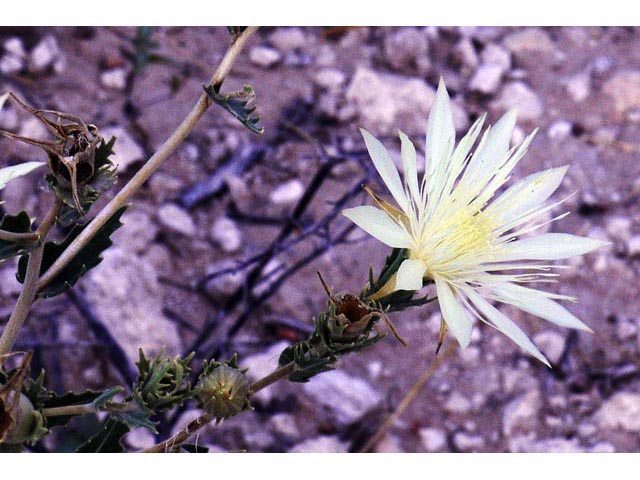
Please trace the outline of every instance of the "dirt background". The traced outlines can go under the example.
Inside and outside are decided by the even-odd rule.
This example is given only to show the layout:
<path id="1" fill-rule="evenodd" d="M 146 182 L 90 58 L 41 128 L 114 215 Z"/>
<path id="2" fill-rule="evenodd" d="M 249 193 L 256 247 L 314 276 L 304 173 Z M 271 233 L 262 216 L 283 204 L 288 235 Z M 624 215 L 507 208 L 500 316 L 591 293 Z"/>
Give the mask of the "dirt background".
<path id="1" fill-rule="evenodd" d="M 364 284 L 369 266 L 380 268 L 387 249 L 356 230 L 337 238 L 349 222 L 339 217 L 295 243 L 331 211 L 344 193 L 369 177 L 372 186 L 382 189 L 367 163 L 358 127 L 366 127 L 398 153 L 397 128 L 408 133 L 422 152 L 427 114 L 441 75 L 453 100 L 459 135 L 485 110 L 491 124 L 513 105 L 520 111 L 514 142 L 535 128 L 540 130 L 511 181 L 544 168 L 571 165 L 566 178 L 556 195 L 573 214 L 547 228 L 611 241 L 611 245 L 583 258 L 572 259 L 549 289 L 579 298 L 568 308 L 594 329 L 595 335 L 564 330 L 511 308 L 502 309 L 528 332 L 555 367 L 550 369 L 528 357 L 503 336 L 483 325 L 476 325 L 467 351 L 455 350 L 377 447 L 376 451 L 422 452 L 628 452 L 640 449 L 640 347 L 639 330 L 640 186 L 640 30 L 632 28 L 437 28 L 263 28 L 249 41 L 222 90 L 229 91 L 253 85 L 265 135 L 254 135 L 214 105 L 184 143 L 137 194 L 102 264 L 80 281 L 75 294 L 37 303 L 17 347 L 34 349 L 34 371 L 47 367 L 49 387 L 59 390 L 109 387 L 129 377 L 139 349 L 179 354 L 198 344 L 199 355 L 240 353 L 240 362 L 255 378 L 271 370 L 285 345 L 304 336 L 314 313 L 323 310 L 327 300 L 314 272 L 320 269 L 335 291 L 358 291 Z M 0 28 L 0 90 L 11 90 L 34 106 L 71 112 L 98 126 L 103 135 L 119 137 L 115 148 L 121 187 L 163 142 L 191 108 L 222 57 L 230 38 L 225 28 L 153 28 L 154 54 L 164 59 L 135 70 L 137 28 L 4 28 Z M 433 359 L 440 317 L 436 305 L 430 305 L 391 317 L 409 348 L 389 338 L 365 353 L 343 359 L 337 371 L 318 376 L 307 384 L 281 384 L 258 394 L 253 411 L 202 431 L 196 441 L 217 451 L 358 451 Z M 33 175 L 13 182 L 1 193 L 5 212 L 27 210 L 41 219 L 51 198 L 42 180 Z M 6 322 L 20 290 L 14 278 L 15 261 L 0 265 L 0 322 Z M 70 450 L 97 424 L 95 418 L 75 422 L 69 436 L 51 435 L 36 450 Z M 39 125 L 14 106 L 5 106 L 0 116 L 0 128 L 35 136 L 42 133 Z M 294 209 L 328 157 L 341 158 L 300 216 Z M 39 151 L 1 139 L 2 166 L 40 157 Z M 163 419 L 165 436 L 199 414 L 188 409 Z M 130 450 L 153 444 L 151 434 L 138 429 L 126 437 Z M 264 261 L 256 279 L 248 278 L 252 267 L 238 270 L 239 263 L 259 254 Z M 286 224 L 294 226 L 285 238 L 294 241 L 265 255 Z M 367 201 L 359 192 L 348 198 L 348 206 Z M 193 201 L 204 185 L 218 187 Z M 234 273 L 205 278 L 226 268 L 236 269 Z M 303 267 L 287 270 L 309 254 Z M 328 152 L 321 156 L 314 140 Z"/>

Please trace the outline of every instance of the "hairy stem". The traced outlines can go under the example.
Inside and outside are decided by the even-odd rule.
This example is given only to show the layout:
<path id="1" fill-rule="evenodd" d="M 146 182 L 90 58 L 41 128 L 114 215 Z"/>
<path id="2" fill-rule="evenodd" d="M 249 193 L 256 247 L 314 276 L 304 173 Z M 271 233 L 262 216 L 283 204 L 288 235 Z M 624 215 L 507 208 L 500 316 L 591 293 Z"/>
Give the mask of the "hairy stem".
<path id="1" fill-rule="evenodd" d="M 211 414 L 205 413 L 188 424 L 184 429 L 165 441 L 141 451 L 143 453 L 160 453 L 170 451 L 181 445 L 192 435 L 216 418 Z M 295 370 L 295 364 L 291 362 L 276 370 L 270 374 L 258 380 L 251 385 L 250 389 L 251 395 L 286 377 Z"/>
<path id="2" fill-rule="evenodd" d="M 131 411 L 135 409 L 136 405 L 134 402 L 117 404 L 110 404 L 100 409 L 96 408 L 95 404 L 91 402 L 86 404 L 74 405 L 46 408 L 42 410 L 43 416 L 48 417 L 78 415 L 82 415 L 96 413 L 99 411 L 109 411 L 115 413 L 121 413 Z"/>
<path id="3" fill-rule="evenodd" d="M 49 212 L 36 232 L 41 240 L 41 244 L 34 250 L 30 253 L 23 287 L 11 316 L 0 338 L 0 364 L 1 366 L 3 356 L 10 353 L 22 327 L 26 319 L 37 294 L 37 283 L 39 277 L 44 247 L 44 240 L 54 223 L 55 219 L 58 214 L 62 204 L 60 200 L 56 198 L 55 202 L 52 206 Z"/>
<path id="4" fill-rule="evenodd" d="M 58 275 L 62 270 L 94 236 L 99 230 L 129 199 L 175 150 L 185 139 L 212 103 L 206 93 L 203 93 L 196 104 L 177 128 L 158 150 L 131 179 L 95 217 L 83 230 L 45 273 L 38 283 L 37 287 L 39 291 Z M 252 34 L 256 31 L 259 27 L 248 27 L 232 44 L 228 49 L 212 78 L 211 83 L 217 89 L 222 85 L 234 62 Z"/>

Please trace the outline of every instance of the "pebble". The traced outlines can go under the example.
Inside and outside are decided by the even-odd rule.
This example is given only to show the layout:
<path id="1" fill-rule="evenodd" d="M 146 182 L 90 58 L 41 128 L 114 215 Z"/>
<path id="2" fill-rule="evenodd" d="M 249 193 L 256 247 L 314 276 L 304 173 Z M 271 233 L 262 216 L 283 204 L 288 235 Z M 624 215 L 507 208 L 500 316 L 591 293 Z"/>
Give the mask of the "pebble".
<path id="1" fill-rule="evenodd" d="M 640 256 L 640 235 L 635 235 L 631 237 L 630 237 L 627 242 L 627 252 L 630 257 Z"/>
<path id="2" fill-rule="evenodd" d="M 275 413 L 268 419 L 267 425 L 269 430 L 289 441 L 296 440 L 300 437 L 300 432 L 296 424 L 296 420 L 295 416 L 289 413 Z"/>
<path id="3" fill-rule="evenodd" d="M 249 58 L 252 63 L 263 68 L 268 68 L 272 67 L 276 64 L 281 60 L 282 56 L 278 51 L 272 48 L 265 46 L 256 46 L 251 49 L 249 54 Z"/>
<path id="4" fill-rule="evenodd" d="M 278 28 L 268 36 L 269 42 L 276 48 L 282 52 L 289 52 L 293 50 L 302 48 L 306 42 L 305 34 L 302 29 L 295 27 L 290 28 Z"/>
<path id="5" fill-rule="evenodd" d="M 128 74 L 127 70 L 123 68 L 112 68 L 114 69 L 107 70 L 101 73 L 100 78 L 102 85 L 108 88 L 121 91 L 125 89 L 126 85 L 127 74 Z"/>
<path id="6" fill-rule="evenodd" d="M 633 339 L 637 335 L 638 331 L 638 326 L 633 320 L 629 319 L 622 319 L 616 327 L 616 334 L 619 339 L 623 341 Z"/>
<path id="7" fill-rule="evenodd" d="M 100 130 L 100 135 L 108 142 L 112 137 L 116 137 L 116 141 L 113 148 L 114 154 L 111 158 L 117 166 L 119 172 L 124 172 L 135 162 L 143 160 L 145 156 L 144 151 L 142 148 L 122 126 L 110 126 Z"/>
<path id="8" fill-rule="evenodd" d="M 221 217 L 215 221 L 210 231 L 211 239 L 221 247 L 223 251 L 230 253 L 237 252 L 240 248 L 242 244 L 242 234 L 236 223 L 232 220 L 226 217 Z"/>
<path id="9" fill-rule="evenodd" d="M 227 297 L 237 290 L 242 284 L 244 277 L 243 273 L 237 269 L 237 262 L 227 258 L 209 266 L 205 272 L 209 275 L 225 270 L 234 270 L 228 273 L 217 275 L 206 282 L 205 287 L 207 292 L 215 298 L 222 299 Z"/>
<path id="10" fill-rule="evenodd" d="M 304 391 L 312 400 L 317 405 L 332 413 L 338 423 L 342 425 L 347 425 L 357 420 L 366 412 L 380 403 L 381 395 L 369 385 L 366 381 L 348 374 L 341 370 L 333 370 L 313 377 L 309 382 L 301 385 Z"/>
<path id="11" fill-rule="evenodd" d="M 270 201 L 275 204 L 288 204 L 293 203 L 300 199 L 304 192 L 304 185 L 299 179 L 294 179 L 284 183 L 271 192 L 270 197 Z"/>
<path id="12" fill-rule="evenodd" d="M 171 199 L 174 199 L 179 193 L 183 187 L 183 183 L 180 179 L 161 171 L 156 173 L 149 179 L 149 185 L 155 201 L 158 203 L 163 203 Z"/>
<path id="13" fill-rule="evenodd" d="M 461 71 L 463 75 L 467 75 L 476 68 L 479 62 L 478 56 L 471 40 L 467 38 L 462 38 L 455 47 L 454 52 L 455 57 L 461 64 Z"/>
<path id="14" fill-rule="evenodd" d="M 453 435 L 453 443 L 456 448 L 460 451 L 465 452 L 472 452 L 480 450 L 485 444 L 485 440 L 482 436 L 478 435 L 473 435 L 463 432 L 458 432 Z"/>
<path id="15" fill-rule="evenodd" d="M 291 453 L 346 453 L 348 450 L 348 443 L 342 441 L 336 436 L 320 436 L 315 438 L 309 439 L 296 445 L 288 451 Z"/>
<path id="16" fill-rule="evenodd" d="M 258 353 L 241 358 L 240 364 L 242 368 L 248 368 L 247 375 L 251 381 L 255 381 L 271 373 L 277 369 L 279 357 L 283 350 L 289 346 L 289 342 L 281 341 L 271 345 L 270 347 Z M 274 397 L 278 395 L 279 387 L 275 384 L 267 387 L 255 393 L 252 397 L 252 403 L 255 401 L 264 405 L 268 404 Z"/>
<path id="17" fill-rule="evenodd" d="M 426 32 L 410 27 L 405 28 L 395 29 L 384 36 L 383 47 L 383 51 L 385 59 L 390 66 L 397 70 L 407 70 L 419 75 L 423 75 L 428 73 L 430 66 L 429 47 Z"/>
<path id="18" fill-rule="evenodd" d="M 316 73 L 314 77 L 314 83 L 321 88 L 328 90 L 337 90 L 344 85 L 346 78 L 345 74 L 337 68 L 323 68 Z"/>
<path id="19" fill-rule="evenodd" d="M 115 232 L 112 237 L 114 244 L 126 251 L 137 253 L 145 252 L 153 242 L 159 229 L 146 212 L 135 207 L 129 207 L 123 215 L 121 219 L 123 226 Z"/>
<path id="20" fill-rule="evenodd" d="M 387 433 L 375 446 L 375 453 L 405 453 L 405 450 L 403 449 L 401 440 L 398 436 L 391 434 Z"/>
<path id="21" fill-rule="evenodd" d="M 353 76 L 346 93 L 347 100 L 355 105 L 365 128 L 371 131 L 375 131 L 376 135 L 396 135 L 398 128 L 408 134 L 423 134 L 426 130 L 428 114 L 435 99 L 435 90 L 421 79 L 392 74 L 379 73 L 367 68 L 359 67 Z"/>
<path id="22" fill-rule="evenodd" d="M 468 412 L 471 408 L 471 401 L 467 397 L 456 391 L 454 391 L 446 402 L 444 408 L 447 412 L 452 413 L 464 413 Z"/>
<path id="23" fill-rule="evenodd" d="M 565 348 L 565 338 L 556 331 L 549 330 L 536 334 L 534 337 L 534 342 L 549 361 L 552 364 L 557 363 L 561 356 Z"/>
<path id="24" fill-rule="evenodd" d="M 480 58 L 483 64 L 499 66 L 502 74 L 507 73 L 511 68 L 512 64 L 510 52 L 496 44 L 490 43 L 485 46 L 480 55 Z"/>
<path id="25" fill-rule="evenodd" d="M 541 398 L 540 394 L 537 390 L 533 390 L 509 402 L 503 411 L 503 434 L 511 437 L 513 433 L 519 430 L 528 431 L 532 430 L 536 427 L 538 413 L 541 407 Z"/>
<path id="26" fill-rule="evenodd" d="M 500 86 L 503 73 L 503 68 L 499 65 L 490 63 L 481 65 L 476 71 L 469 83 L 469 90 L 476 91 L 488 95 L 496 92 Z"/>
<path id="27" fill-rule="evenodd" d="M 177 205 L 170 203 L 161 206 L 158 210 L 158 219 L 161 225 L 165 227 L 169 230 L 189 237 L 197 235 L 197 227 L 188 212 Z"/>
<path id="28" fill-rule="evenodd" d="M 537 28 L 526 28 L 509 34 L 504 40 L 504 44 L 515 56 L 524 56 L 532 54 L 536 54 L 549 55 L 555 53 L 555 46 L 548 33 L 544 30 Z"/>
<path id="29" fill-rule="evenodd" d="M 548 137 L 552 140 L 559 142 L 567 139 L 571 134 L 573 128 L 573 124 L 566 120 L 557 120 L 550 126 L 547 132 Z"/>
<path id="30" fill-rule="evenodd" d="M 529 86 L 524 83 L 519 81 L 515 81 L 505 85 L 498 99 L 493 104 L 494 107 L 506 112 L 512 108 L 517 108 L 518 120 L 523 121 L 533 121 L 539 119 L 543 113 L 543 104 L 539 97 Z"/>
<path id="31" fill-rule="evenodd" d="M 3 44 L 5 53 L 0 60 L 0 72 L 8 75 L 17 73 L 24 68 L 26 53 L 21 38 L 13 37 L 6 40 Z"/>
<path id="32" fill-rule="evenodd" d="M 447 446 L 447 436 L 445 431 L 440 429 L 434 428 L 421 428 L 418 433 L 422 444 L 427 452 L 435 452 L 444 451 Z"/>
<path id="33" fill-rule="evenodd" d="M 36 73 L 42 72 L 52 65 L 58 58 L 60 53 L 58 43 L 55 37 L 51 35 L 47 35 L 34 47 L 30 54 L 29 65 L 30 70 Z"/>
<path id="34" fill-rule="evenodd" d="M 586 72 L 568 78 L 563 82 L 566 90 L 572 100 L 576 103 L 580 103 L 589 97 L 591 88 L 591 76 Z"/>
<path id="35" fill-rule="evenodd" d="M 617 430 L 621 429 L 625 431 L 638 433 L 640 430 L 640 394 L 628 392 L 619 392 L 614 395 L 605 402 L 594 415 L 594 419 L 599 428 L 604 429 L 612 429 Z"/>
<path id="36" fill-rule="evenodd" d="M 8 298 L 12 297 L 17 296 L 21 293 L 22 289 L 22 284 L 17 281 L 15 274 L 15 267 L 3 268 L 5 269 L 0 270 L 0 292 L 4 298 Z"/>
<path id="37" fill-rule="evenodd" d="M 640 107 L 640 71 L 630 70 L 625 70 L 616 73 L 603 85 L 602 90 L 604 94 L 610 97 L 616 113 L 620 116 L 630 110 Z"/>

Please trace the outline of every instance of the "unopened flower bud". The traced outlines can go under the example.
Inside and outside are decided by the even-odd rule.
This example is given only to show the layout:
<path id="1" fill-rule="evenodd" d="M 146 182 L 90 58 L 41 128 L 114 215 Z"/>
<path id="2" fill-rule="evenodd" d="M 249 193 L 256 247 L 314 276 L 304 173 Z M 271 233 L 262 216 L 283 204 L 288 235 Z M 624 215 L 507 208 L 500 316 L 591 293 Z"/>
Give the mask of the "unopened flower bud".
<path id="1" fill-rule="evenodd" d="M 0 443 L 11 445 L 21 444 L 26 442 L 33 443 L 40 439 L 47 431 L 43 426 L 44 420 L 41 414 L 35 410 L 32 403 L 24 394 L 20 394 L 18 405 L 11 410 L 9 405 L 0 399 Z"/>
<path id="2" fill-rule="evenodd" d="M 207 373 L 203 375 L 197 387 L 196 386 L 198 400 L 202 409 L 213 415 L 219 420 L 231 417 L 245 410 L 250 407 L 249 400 L 249 395 L 250 385 L 245 375 L 239 369 L 233 368 L 225 364 L 220 364 Z"/>

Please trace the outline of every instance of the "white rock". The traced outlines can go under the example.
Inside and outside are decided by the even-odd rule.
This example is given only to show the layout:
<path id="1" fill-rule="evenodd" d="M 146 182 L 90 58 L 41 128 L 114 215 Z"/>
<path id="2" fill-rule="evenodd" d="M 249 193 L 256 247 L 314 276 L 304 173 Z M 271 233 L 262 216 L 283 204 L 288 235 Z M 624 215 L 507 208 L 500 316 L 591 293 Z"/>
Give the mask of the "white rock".
<path id="1" fill-rule="evenodd" d="M 160 224 L 172 231 L 187 236 L 194 236 L 197 232 L 197 227 L 188 212 L 177 205 L 169 203 L 160 207 L 157 213 Z"/>
<path id="2" fill-rule="evenodd" d="M 300 199 L 304 192 L 304 186 L 301 181 L 297 179 L 293 179 L 277 187 L 270 195 L 270 201 L 275 204 L 288 204 L 293 203 Z"/>
<path id="3" fill-rule="evenodd" d="M 524 82 L 516 81 L 505 85 L 498 99 L 493 104 L 494 107 L 504 111 L 506 111 L 512 108 L 517 108 L 518 116 L 518 120 L 525 121 L 531 121 L 539 119 L 543 113 L 543 106 L 542 102 L 536 93 L 528 86 Z"/>
<path id="4" fill-rule="evenodd" d="M 563 336 L 556 331 L 548 330 L 535 335 L 534 342 L 550 362 L 551 364 L 555 364 L 560 359 L 565 347 L 565 340 Z"/>
<path id="5" fill-rule="evenodd" d="M 278 359 L 283 350 L 289 346 L 289 342 L 281 341 L 272 345 L 267 349 L 259 353 L 248 356 L 241 359 L 240 364 L 241 368 L 248 368 L 247 375 L 251 381 L 255 381 L 275 371 L 278 367 Z M 268 404 L 274 396 L 278 394 L 278 385 L 271 385 L 259 391 L 252 396 L 252 402 L 256 401 L 263 404 Z"/>
<path id="6" fill-rule="evenodd" d="M 572 131 L 573 127 L 572 123 L 568 121 L 564 120 L 557 120 L 550 126 L 547 132 L 548 137 L 552 140 L 557 141 L 562 141 L 567 139 L 570 135 Z"/>
<path id="7" fill-rule="evenodd" d="M 606 82 L 603 87 L 603 92 L 610 97 L 616 113 L 620 116 L 630 110 L 640 107 L 640 71 L 628 70 L 617 72 L 617 73 Z"/>
<path id="8" fill-rule="evenodd" d="M 312 398 L 315 404 L 322 406 L 334 414 L 337 422 L 344 425 L 351 423 L 359 418 L 368 410 L 378 405 L 381 400 L 380 394 L 376 391 L 366 382 L 358 378 L 349 375 L 340 370 L 333 370 L 314 377 L 308 382 L 302 385 L 305 393 Z"/>
<path id="9" fill-rule="evenodd" d="M 476 71 L 470 81 L 469 86 L 470 90 L 479 92 L 485 94 L 491 94 L 495 93 L 500 85 L 503 72 L 502 66 L 495 64 L 482 64 Z"/>
<path id="10" fill-rule="evenodd" d="M 316 73 L 314 77 L 314 81 L 316 85 L 324 89 L 329 90 L 336 90 L 343 86 L 346 80 L 344 73 L 340 70 L 335 68 L 323 68 Z"/>
<path id="11" fill-rule="evenodd" d="M 443 430 L 435 428 L 421 428 L 418 433 L 422 444 L 427 452 L 435 452 L 444 451 L 447 446 L 447 439 L 446 432 Z"/>
<path id="12" fill-rule="evenodd" d="M 127 74 L 127 70 L 123 68 L 112 68 L 114 69 L 107 70 L 101 73 L 100 78 L 102 85 L 108 88 L 121 91 L 125 89 L 126 85 Z"/>
<path id="13" fill-rule="evenodd" d="M 219 274 L 207 281 L 205 287 L 209 294 L 219 299 L 227 297 L 237 290 L 241 286 L 244 279 L 244 274 L 238 270 L 236 262 L 230 259 L 225 259 L 209 266 L 206 271 L 207 275 L 228 270 L 230 273 Z"/>
<path id="14" fill-rule="evenodd" d="M 602 429 L 612 429 L 617 430 L 621 429 L 625 431 L 638 433 L 640 430 L 640 394 L 628 392 L 619 392 L 614 395 L 603 404 L 594 416 L 595 423 Z"/>
<path id="15" fill-rule="evenodd" d="M 24 67 L 26 53 L 21 39 L 16 37 L 11 37 L 4 42 L 3 45 L 5 53 L 0 60 L 0 72 L 7 74 L 13 74 L 21 71 Z"/>
<path id="16" fill-rule="evenodd" d="M 471 40 L 467 38 L 462 38 L 455 47 L 454 51 L 457 57 L 461 63 L 463 72 L 467 73 L 473 71 L 477 66 L 479 62 L 478 56 Z"/>
<path id="17" fill-rule="evenodd" d="M 18 282 L 15 275 L 16 267 L 10 268 L 3 268 L 0 272 L 0 292 L 4 298 L 8 298 L 19 295 L 22 291 L 22 284 Z"/>
<path id="18" fill-rule="evenodd" d="M 236 223 L 232 220 L 226 217 L 221 217 L 216 220 L 211 229 L 210 234 L 211 238 L 221 247 L 223 251 L 230 253 L 238 251 L 242 244 L 242 234 Z"/>
<path id="19" fill-rule="evenodd" d="M 19 131 L 19 135 L 30 138 L 42 140 L 47 139 L 49 135 L 48 131 L 41 121 L 34 117 L 31 116 L 24 120 L 21 125 Z"/>
<path id="20" fill-rule="evenodd" d="M 482 449 L 485 444 L 485 440 L 482 436 L 476 435 L 471 435 L 467 433 L 463 432 L 456 432 L 453 437 L 453 443 L 458 450 L 465 452 L 472 452 L 477 451 Z"/>
<path id="21" fill-rule="evenodd" d="M 630 237 L 627 242 L 627 249 L 628 255 L 633 257 L 635 256 L 639 256 L 640 254 L 640 235 L 635 235 L 631 237 Z"/>
<path id="22" fill-rule="evenodd" d="M 623 340 L 629 340 L 633 338 L 637 335 L 638 331 L 638 326 L 633 320 L 629 319 L 622 319 L 616 327 L 616 334 L 619 339 Z"/>
<path id="23" fill-rule="evenodd" d="M 537 390 L 533 390 L 513 400 L 504 408 L 503 415 L 503 433 L 507 436 L 511 436 L 516 431 L 521 429 L 525 431 L 534 430 L 537 422 L 537 416 L 541 406 L 541 399 L 540 394 Z"/>
<path id="24" fill-rule="evenodd" d="M 501 73 L 504 74 L 510 70 L 512 65 L 510 52 L 495 44 L 491 43 L 485 46 L 480 55 L 481 60 L 483 64 L 491 64 L 500 67 Z"/>
<path id="25" fill-rule="evenodd" d="M 398 436 L 387 433 L 375 446 L 375 453 L 405 453 L 404 449 L 403 449 L 401 440 Z"/>
<path id="26" fill-rule="evenodd" d="M 271 416 L 268 421 L 267 424 L 270 430 L 279 435 L 291 440 L 299 438 L 300 432 L 296 424 L 295 416 L 289 413 L 276 413 Z"/>
<path id="27" fill-rule="evenodd" d="M 123 172 L 127 170 L 133 163 L 144 159 L 144 151 L 124 128 L 120 126 L 109 126 L 100 130 L 100 135 L 108 142 L 112 137 L 116 137 L 116 141 L 114 145 L 114 154 L 111 158 L 118 168 L 118 171 Z"/>
<path id="28" fill-rule="evenodd" d="M 3 45 L 5 52 L 10 53 L 16 56 L 25 58 L 26 54 L 22 40 L 18 37 L 11 37 L 4 42 Z"/>
<path id="29" fill-rule="evenodd" d="M 464 413 L 468 412 L 471 408 L 471 401 L 467 397 L 456 391 L 454 391 L 450 396 L 444 406 L 445 410 L 450 413 Z"/>
<path id="30" fill-rule="evenodd" d="M 356 71 L 347 89 L 346 96 L 347 100 L 355 105 L 357 109 L 364 127 L 378 135 L 396 135 L 398 128 L 409 134 L 423 134 L 426 129 L 428 114 L 435 99 L 435 90 L 420 79 L 388 74 L 378 73 L 367 68 L 359 67 Z"/>
<path id="31" fill-rule="evenodd" d="M 336 436 L 321 436 L 307 440 L 296 445 L 288 451 L 291 453 L 347 453 L 349 445 L 347 443 L 343 442 Z"/>
<path id="32" fill-rule="evenodd" d="M 122 346 L 131 361 L 138 361 L 138 349 L 142 348 L 148 356 L 153 356 L 163 348 L 166 355 L 174 356 L 181 351 L 181 343 L 175 324 L 166 318 L 162 313 L 164 294 L 163 286 L 159 283 L 155 269 L 135 255 L 114 246 L 103 252 L 103 261 L 91 271 L 85 283 L 87 299 L 92 305 L 97 315 Z"/>
<path id="33" fill-rule="evenodd" d="M 275 47 L 282 52 L 288 52 L 293 50 L 302 48 L 306 42 L 306 38 L 304 33 L 301 29 L 296 27 L 290 28 L 285 28 L 279 27 L 269 35 L 269 42 Z"/>
<path id="34" fill-rule="evenodd" d="M 249 57 L 251 62 L 263 68 L 270 68 L 276 64 L 280 61 L 282 57 L 280 53 L 276 50 L 266 46 L 256 46 L 251 49 L 249 53 Z"/>
<path id="35" fill-rule="evenodd" d="M 416 70 L 418 74 L 423 75 L 427 73 L 430 66 L 430 62 L 428 42 L 426 33 L 415 28 L 409 27 L 395 29 L 384 36 L 383 45 L 383 50 L 386 61 L 395 69 Z"/>
<path id="36" fill-rule="evenodd" d="M 588 72 L 584 72 L 568 78 L 563 82 L 566 90 L 569 95 L 575 103 L 580 103 L 589 97 L 591 86 L 591 78 Z"/>
<path id="37" fill-rule="evenodd" d="M 158 228 L 147 213 L 134 207 L 129 207 L 120 220 L 124 225 L 116 231 L 112 236 L 114 244 L 126 251 L 137 253 L 143 252 L 147 250 L 154 240 L 158 232 Z"/>
<path id="38" fill-rule="evenodd" d="M 621 240 L 626 240 L 630 238 L 631 234 L 632 221 L 630 218 L 622 216 L 613 216 L 606 219 L 605 225 L 605 229 L 608 236 L 614 239 Z"/>
<path id="39" fill-rule="evenodd" d="M 517 55 L 526 55 L 534 53 L 549 55 L 555 53 L 555 47 L 553 42 L 547 32 L 538 28 L 527 28 L 510 34 L 504 39 L 505 46 L 512 52 Z"/>
<path id="40" fill-rule="evenodd" d="M 35 46 L 30 55 L 29 66 L 33 72 L 40 72 L 52 65 L 54 61 L 58 59 L 60 52 L 57 40 L 53 35 L 47 35 Z"/>

